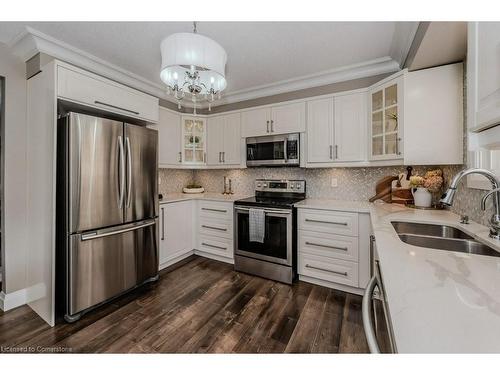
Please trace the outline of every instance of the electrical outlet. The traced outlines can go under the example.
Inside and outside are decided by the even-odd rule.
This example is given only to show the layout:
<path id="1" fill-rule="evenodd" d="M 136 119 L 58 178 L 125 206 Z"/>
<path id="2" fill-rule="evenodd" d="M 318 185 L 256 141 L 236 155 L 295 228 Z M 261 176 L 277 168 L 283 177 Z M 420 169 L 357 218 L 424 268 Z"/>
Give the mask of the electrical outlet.
<path id="1" fill-rule="evenodd" d="M 338 183 L 337 178 L 332 177 L 331 180 L 331 187 L 338 187 Z"/>

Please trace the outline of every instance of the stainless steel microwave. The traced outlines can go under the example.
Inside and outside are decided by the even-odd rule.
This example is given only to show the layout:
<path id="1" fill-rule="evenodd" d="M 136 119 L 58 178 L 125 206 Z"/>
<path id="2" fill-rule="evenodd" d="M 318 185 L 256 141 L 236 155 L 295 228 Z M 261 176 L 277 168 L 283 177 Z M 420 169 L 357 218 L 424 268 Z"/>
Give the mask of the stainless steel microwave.
<path id="1" fill-rule="evenodd" d="M 294 133 L 292 134 L 288 134 L 256 137 L 246 138 L 246 150 L 247 166 L 249 167 L 264 166 L 299 166 L 300 162 L 299 152 L 300 144 L 300 133 Z"/>

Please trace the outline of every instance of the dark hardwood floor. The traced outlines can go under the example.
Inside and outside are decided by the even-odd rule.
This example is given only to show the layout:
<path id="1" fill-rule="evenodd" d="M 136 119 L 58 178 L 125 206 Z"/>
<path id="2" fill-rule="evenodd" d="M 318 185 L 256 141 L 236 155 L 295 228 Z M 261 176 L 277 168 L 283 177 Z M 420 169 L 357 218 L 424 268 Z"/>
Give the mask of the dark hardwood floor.
<path id="1" fill-rule="evenodd" d="M 103 352 L 118 353 L 301 353 L 368 353 L 361 318 L 361 297 L 302 282 L 290 286 L 236 272 L 231 265 L 195 256 L 191 261 L 173 270 L 162 272 L 160 279 L 155 285 L 132 293 L 94 311 L 73 324 L 61 323 L 51 328 L 26 306 L 4 313 L 0 313 L 0 350 L 7 351 L 14 347 L 21 350 L 99 353 Z"/>

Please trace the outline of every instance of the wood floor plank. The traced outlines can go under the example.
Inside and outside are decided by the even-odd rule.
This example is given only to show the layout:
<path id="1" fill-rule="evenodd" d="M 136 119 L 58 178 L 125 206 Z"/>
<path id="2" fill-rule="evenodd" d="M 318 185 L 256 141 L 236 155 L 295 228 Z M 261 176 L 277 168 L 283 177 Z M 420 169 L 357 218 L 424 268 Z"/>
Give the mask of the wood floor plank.
<path id="1" fill-rule="evenodd" d="M 361 319 L 361 297 L 299 281 L 291 286 L 241 273 L 235 272 L 232 265 L 194 256 L 183 264 L 160 272 L 160 279 L 157 283 L 134 291 L 111 302 L 85 315 L 74 324 L 60 323 L 51 328 L 30 309 L 26 306 L 0 314 L 0 346 L 35 347 L 61 347 L 73 352 L 92 353 L 151 353 L 156 352 L 177 353 L 268 353 L 299 352 L 333 353 L 340 352 L 368 352 Z"/>

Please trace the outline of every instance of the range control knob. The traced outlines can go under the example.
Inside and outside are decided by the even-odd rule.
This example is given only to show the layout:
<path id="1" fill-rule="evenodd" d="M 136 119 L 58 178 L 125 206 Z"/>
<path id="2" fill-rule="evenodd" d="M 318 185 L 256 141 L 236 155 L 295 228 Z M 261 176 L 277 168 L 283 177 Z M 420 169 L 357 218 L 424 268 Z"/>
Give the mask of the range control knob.
<path id="1" fill-rule="evenodd" d="M 293 189 L 295 188 L 295 184 L 294 183 L 290 183 L 290 188 Z"/>
<path id="2" fill-rule="evenodd" d="M 265 188 L 267 188 L 267 183 L 264 183 L 263 186 Z"/>

